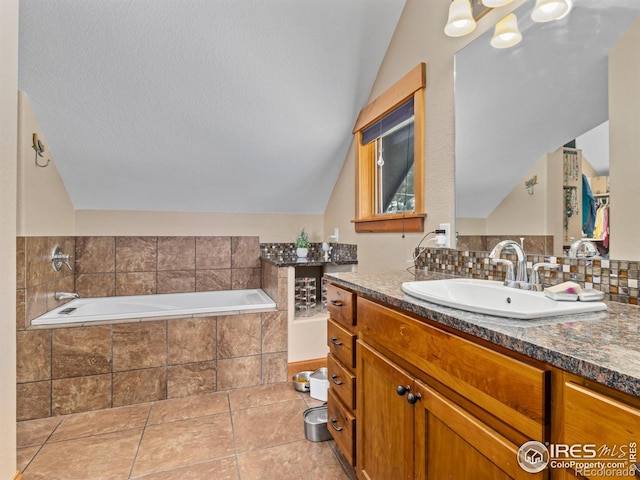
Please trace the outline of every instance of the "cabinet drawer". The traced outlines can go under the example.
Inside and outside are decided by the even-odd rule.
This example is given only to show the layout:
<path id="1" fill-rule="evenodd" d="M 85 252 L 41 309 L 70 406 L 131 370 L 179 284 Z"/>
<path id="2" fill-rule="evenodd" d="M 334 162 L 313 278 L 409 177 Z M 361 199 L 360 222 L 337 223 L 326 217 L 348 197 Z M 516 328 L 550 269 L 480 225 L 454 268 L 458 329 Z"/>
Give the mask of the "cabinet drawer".
<path id="1" fill-rule="evenodd" d="M 544 441 L 544 428 L 546 420 L 545 400 L 549 371 L 527 364 L 411 318 L 399 312 L 362 298 L 358 298 L 359 329 L 363 338 L 369 338 L 388 349 L 431 377 L 437 380 L 515 428 L 533 440 Z"/>
<path id="2" fill-rule="evenodd" d="M 616 456 L 611 461 L 621 461 L 631 460 L 631 464 L 638 462 L 637 446 L 640 441 L 640 410 L 571 382 L 566 382 L 564 388 L 564 438 L 563 443 L 570 445 L 594 445 L 598 452 L 598 458 L 609 458 L 608 454 L 603 454 L 599 449 L 605 446 L 611 449 L 611 454 Z M 630 444 L 634 443 L 636 452 L 632 456 Z M 589 476 L 590 479 L 605 478 L 598 476 Z M 586 463 L 590 460 L 585 458 Z"/>
<path id="3" fill-rule="evenodd" d="M 355 418 L 349 411 L 340 401 L 330 388 L 328 395 L 327 411 L 328 415 L 328 429 L 342 452 L 351 465 L 355 465 Z"/>
<path id="4" fill-rule="evenodd" d="M 345 366 L 351 369 L 355 369 L 355 335 L 339 325 L 330 318 L 327 323 L 328 346 L 332 355 Z"/>
<path id="5" fill-rule="evenodd" d="M 327 357 L 327 363 L 329 382 L 330 388 L 350 410 L 355 410 L 355 376 L 347 369 L 338 362 L 333 355 L 329 353 Z"/>
<path id="6" fill-rule="evenodd" d="M 327 309 L 331 317 L 331 318 L 348 326 L 352 326 L 356 324 L 355 306 L 356 304 L 354 294 L 332 284 L 327 284 Z"/>

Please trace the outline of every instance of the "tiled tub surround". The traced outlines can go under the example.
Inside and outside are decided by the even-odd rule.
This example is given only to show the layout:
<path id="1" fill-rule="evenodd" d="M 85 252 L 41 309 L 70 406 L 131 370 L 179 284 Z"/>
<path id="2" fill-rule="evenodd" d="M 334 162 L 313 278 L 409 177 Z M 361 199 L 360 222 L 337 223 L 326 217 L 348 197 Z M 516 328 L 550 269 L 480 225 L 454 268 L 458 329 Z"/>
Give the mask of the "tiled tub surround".
<path id="1" fill-rule="evenodd" d="M 451 277 L 432 271 L 418 271 L 414 274 L 407 271 L 389 271 L 376 273 L 335 273 L 325 274 L 332 282 L 416 315 L 428 318 L 439 324 L 544 362 L 555 367 L 635 396 L 640 397 L 640 359 L 637 346 L 640 342 L 640 310 L 638 306 L 609 302 L 608 311 L 530 320 L 510 319 L 468 312 L 419 300 L 404 293 L 401 288 L 402 282 L 420 280 L 434 280 Z"/>
<path id="2" fill-rule="evenodd" d="M 485 251 L 489 252 L 497 243 L 503 240 L 513 240 L 519 243 L 521 238 L 525 238 L 524 243 L 525 251 L 531 254 L 549 255 L 553 253 L 554 241 L 554 237 L 550 235 L 531 235 L 509 236 L 481 235 L 459 235 L 457 238 L 457 246 L 459 250 Z"/>
<path id="3" fill-rule="evenodd" d="M 533 264 L 543 262 L 560 263 L 561 267 L 556 270 L 544 269 L 539 271 L 541 280 L 545 286 L 554 285 L 567 281 L 573 281 L 585 288 L 592 288 L 605 292 L 605 299 L 610 301 L 637 305 L 640 294 L 639 286 L 640 276 L 640 261 L 555 257 L 540 255 L 527 255 L 529 272 Z M 416 269 L 459 276 L 491 280 L 504 280 L 506 273 L 505 265 L 492 265 L 487 251 L 478 251 L 428 248 L 415 260 Z M 516 264 L 516 254 L 503 254 L 502 257 L 511 259 Z"/>
<path id="4" fill-rule="evenodd" d="M 258 237 L 19 237 L 17 252 L 17 387 L 18 421 L 178 397 L 287 380 L 287 306 L 286 277 L 280 279 L 278 269 L 261 269 Z M 260 288 L 262 282 L 266 286 L 265 290 L 277 303 L 277 311 L 245 314 L 162 319 L 71 328 L 37 329 L 27 328 L 29 320 L 60 304 L 52 301 L 55 290 L 75 291 L 85 296 L 254 288 Z M 48 259 L 54 243 L 61 243 L 67 252 L 75 252 L 75 287 L 73 274 L 65 267 L 59 272 L 53 272 Z"/>
<path id="5" fill-rule="evenodd" d="M 287 325 L 286 310 L 248 314 L 169 319 L 84 327 L 26 330 L 17 332 L 17 419 L 22 420 L 101 409 L 257 385 L 287 381 Z"/>
<path id="6" fill-rule="evenodd" d="M 83 297 L 96 297 L 221 290 L 261 288 L 260 246 L 258 237 L 238 237 L 224 236 L 202 237 L 139 237 L 86 236 L 82 237 L 17 237 L 17 257 L 18 323 L 27 326 L 31 320 L 61 304 L 53 299 L 53 292 L 60 291 L 76 292 Z M 65 252 L 73 255 L 73 273 L 65 266 L 58 272 L 54 272 L 48 259 L 55 244 L 63 245 Z"/>

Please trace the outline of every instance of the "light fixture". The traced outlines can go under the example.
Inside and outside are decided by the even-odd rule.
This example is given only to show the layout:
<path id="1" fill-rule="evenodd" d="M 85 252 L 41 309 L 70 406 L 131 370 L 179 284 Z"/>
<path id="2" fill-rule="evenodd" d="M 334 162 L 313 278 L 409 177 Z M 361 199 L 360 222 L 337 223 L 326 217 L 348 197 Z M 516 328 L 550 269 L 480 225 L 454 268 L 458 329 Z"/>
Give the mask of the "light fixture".
<path id="1" fill-rule="evenodd" d="M 572 0 L 537 0 L 531 15 L 531 19 L 536 22 L 548 22 L 562 18 L 568 14 L 572 5 Z"/>
<path id="2" fill-rule="evenodd" d="M 490 8 L 497 8 L 508 4 L 512 2 L 514 0 L 482 0 L 482 4 Z"/>
<path id="3" fill-rule="evenodd" d="M 522 36 L 518 28 L 516 14 L 511 13 L 497 23 L 495 27 L 495 31 L 490 43 L 495 48 L 509 48 L 521 42 Z"/>
<path id="4" fill-rule="evenodd" d="M 476 22 L 473 17 L 471 7 L 469 0 L 453 0 L 449 8 L 449 15 L 447 23 L 444 30 L 445 34 L 451 37 L 460 37 L 472 32 L 476 26 Z"/>

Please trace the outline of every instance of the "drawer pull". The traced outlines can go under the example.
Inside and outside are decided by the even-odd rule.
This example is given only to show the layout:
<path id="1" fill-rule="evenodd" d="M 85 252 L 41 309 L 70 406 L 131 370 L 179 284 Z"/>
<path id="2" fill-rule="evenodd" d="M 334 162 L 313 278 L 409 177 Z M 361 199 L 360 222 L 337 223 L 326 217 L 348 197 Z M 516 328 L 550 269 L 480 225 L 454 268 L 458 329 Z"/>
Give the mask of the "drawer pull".
<path id="1" fill-rule="evenodd" d="M 410 391 L 410 387 L 408 384 L 407 386 L 399 385 L 398 387 L 397 385 L 396 391 L 399 396 L 403 396 L 408 392 Z"/>
<path id="2" fill-rule="evenodd" d="M 338 346 L 342 346 L 343 344 L 342 342 L 338 341 L 337 337 L 331 337 L 331 339 L 330 340 L 333 345 Z"/>
<path id="3" fill-rule="evenodd" d="M 343 383 L 343 381 L 337 380 L 338 376 L 334 374 L 330 377 L 332 381 L 332 382 L 337 385 L 342 385 Z"/>
<path id="4" fill-rule="evenodd" d="M 341 301 L 337 300 L 331 300 L 331 304 L 334 306 L 338 307 L 342 307 L 344 305 Z"/>
<path id="5" fill-rule="evenodd" d="M 331 418 L 331 426 L 337 431 L 342 431 L 343 429 L 344 428 L 338 425 L 337 424 L 337 418 Z"/>

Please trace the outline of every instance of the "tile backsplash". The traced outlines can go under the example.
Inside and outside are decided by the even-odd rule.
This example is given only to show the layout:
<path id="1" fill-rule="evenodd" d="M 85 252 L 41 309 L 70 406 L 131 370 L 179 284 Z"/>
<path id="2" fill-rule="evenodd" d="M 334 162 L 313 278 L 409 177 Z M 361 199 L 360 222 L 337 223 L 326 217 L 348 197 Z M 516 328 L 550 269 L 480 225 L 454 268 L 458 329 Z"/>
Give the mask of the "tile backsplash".
<path id="1" fill-rule="evenodd" d="M 529 272 L 533 264 L 543 262 L 556 263 L 562 265 L 557 269 L 548 269 L 540 270 L 541 281 L 546 286 L 558 284 L 567 281 L 573 281 L 585 288 L 592 288 L 604 292 L 606 300 L 637 305 L 639 296 L 640 262 L 636 261 L 557 257 L 535 254 L 526 256 Z M 495 265 L 490 262 L 487 251 L 479 251 L 427 248 L 416 258 L 415 265 L 417 269 L 427 269 L 431 271 L 466 277 L 493 280 L 504 280 L 506 272 L 504 265 Z M 515 263 L 516 259 L 515 254 L 507 255 L 503 254 L 503 258 L 509 258 Z"/>

